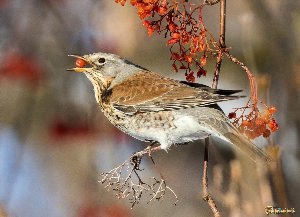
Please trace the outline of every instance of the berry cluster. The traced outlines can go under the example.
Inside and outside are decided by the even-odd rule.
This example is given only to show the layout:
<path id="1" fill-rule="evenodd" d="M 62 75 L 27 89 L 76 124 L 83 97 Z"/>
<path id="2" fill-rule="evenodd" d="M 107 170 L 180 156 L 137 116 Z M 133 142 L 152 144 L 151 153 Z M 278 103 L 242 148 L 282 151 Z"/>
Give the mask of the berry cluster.
<path id="1" fill-rule="evenodd" d="M 252 110 L 249 114 L 245 115 L 244 114 L 245 110 L 250 107 L 239 108 L 237 109 L 233 112 L 229 113 L 228 117 L 233 120 L 233 124 L 243 133 L 250 139 L 254 139 L 260 136 L 262 136 L 266 138 L 270 136 L 271 132 L 274 132 L 278 130 L 278 125 L 276 121 L 273 117 L 273 116 L 276 111 L 276 107 L 272 106 L 273 107 L 268 107 L 262 112 L 257 111 L 259 110 Z M 237 112 L 242 110 L 242 114 L 237 118 Z"/>
<path id="2" fill-rule="evenodd" d="M 195 74 L 197 77 L 206 76 L 206 70 L 203 68 L 206 64 L 208 56 L 213 50 L 209 47 L 212 45 L 212 40 L 207 40 L 207 31 L 203 23 L 201 14 L 204 4 L 199 5 L 197 6 L 184 0 L 175 0 L 171 3 L 167 0 L 130 0 L 131 5 L 136 7 L 138 15 L 143 22 L 143 26 L 147 29 L 149 37 L 155 32 L 159 34 L 164 33 L 165 38 L 167 38 L 167 46 L 170 46 L 171 58 L 170 58 L 173 62 L 172 67 L 177 73 L 179 69 L 185 70 L 186 79 L 191 82 L 195 82 Z M 124 6 L 127 0 L 114 0 Z M 197 70 L 192 71 L 192 66 Z"/>
<path id="3" fill-rule="evenodd" d="M 173 71 L 185 70 L 186 81 L 195 82 L 196 77 L 206 76 L 206 71 L 204 68 L 207 62 L 208 57 L 215 56 L 215 54 L 222 52 L 226 56 L 233 62 L 242 67 L 246 72 L 250 81 L 251 95 L 249 101 L 245 107 L 235 109 L 235 111 L 229 114 L 229 118 L 233 120 L 233 124 L 240 129 L 242 133 L 253 139 L 260 136 L 269 137 L 271 133 L 278 129 L 278 125 L 273 116 L 276 111 L 275 107 L 267 108 L 265 112 L 260 112 L 258 108 L 258 101 L 256 84 L 255 79 L 249 69 L 241 62 L 228 53 L 222 50 L 218 45 L 216 41 L 213 37 L 207 30 L 202 19 L 202 10 L 207 3 L 207 0 L 198 5 L 191 3 L 187 0 L 130 0 L 131 5 L 135 7 L 140 18 L 143 22 L 143 26 L 147 29 L 149 37 L 155 32 L 159 34 L 163 33 L 167 40 L 166 44 L 170 49 Z M 127 0 L 116 0 L 114 1 L 124 6 Z M 246 110 L 251 112 L 246 115 Z M 78 63 L 79 67 L 82 65 Z M 236 115 L 238 111 L 239 116 Z"/>

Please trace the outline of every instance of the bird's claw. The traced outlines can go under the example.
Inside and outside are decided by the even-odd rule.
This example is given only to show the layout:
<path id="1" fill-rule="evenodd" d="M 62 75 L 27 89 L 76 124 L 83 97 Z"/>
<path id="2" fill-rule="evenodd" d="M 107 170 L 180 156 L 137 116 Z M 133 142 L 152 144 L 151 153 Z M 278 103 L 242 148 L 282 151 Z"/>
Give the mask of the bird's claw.
<path id="1" fill-rule="evenodd" d="M 140 166 L 139 168 L 142 158 L 143 155 L 139 152 L 136 152 L 132 154 L 130 158 L 130 162 L 133 166 L 135 170 L 140 170 Z"/>

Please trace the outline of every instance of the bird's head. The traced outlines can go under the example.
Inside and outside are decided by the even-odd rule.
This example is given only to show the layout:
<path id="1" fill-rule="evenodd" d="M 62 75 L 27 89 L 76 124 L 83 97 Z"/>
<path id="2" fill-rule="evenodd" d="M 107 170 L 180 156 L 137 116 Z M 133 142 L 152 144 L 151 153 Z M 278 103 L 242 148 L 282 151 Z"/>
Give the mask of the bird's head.
<path id="1" fill-rule="evenodd" d="M 76 58 L 76 67 L 67 70 L 78 72 L 83 72 L 92 82 L 96 79 L 102 81 L 102 82 L 116 78 L 118 75 L 120 78 L 120 74 L 123 74 L 122 77 L 133 72 L 138 71 L 144 68 L 138 66 L 114 54 L 104 53 L 99 52 L 99 53 L 88 54 L 83 56 L 75 55 L 68 55 Z"/>
<path id="2" fill-rule="evenodd" d="M 77 58 L 76 61 L 76 67 L 68 70 L 86 73 L 93 76 L 99 75 L 105 77 L 114 77 L 119 73 L 120 73 L 122 69 L 126 64 L 123 59 L 118 56 L 113 54 L 103 53 L 92 53 L 94 54 L 89 54 L 81 56 L 77 55 L 69 55 L 69 56 Z"/>

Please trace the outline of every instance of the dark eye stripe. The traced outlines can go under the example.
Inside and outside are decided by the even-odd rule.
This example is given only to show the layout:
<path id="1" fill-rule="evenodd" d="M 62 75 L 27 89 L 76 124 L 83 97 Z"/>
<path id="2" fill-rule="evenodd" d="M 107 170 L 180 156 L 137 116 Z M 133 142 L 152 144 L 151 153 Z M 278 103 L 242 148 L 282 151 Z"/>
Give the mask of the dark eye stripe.
<path id="1" fill-rule="evenodd" d="M 105 58 L 99 58 L 98 62 L 101 64 L 105 62 Z"/>

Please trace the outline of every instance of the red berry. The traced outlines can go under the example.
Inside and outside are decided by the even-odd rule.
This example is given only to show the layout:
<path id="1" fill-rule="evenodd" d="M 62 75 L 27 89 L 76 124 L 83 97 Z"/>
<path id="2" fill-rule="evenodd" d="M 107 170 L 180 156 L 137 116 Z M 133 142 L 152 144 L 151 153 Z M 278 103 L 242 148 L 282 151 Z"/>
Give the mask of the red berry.
<path id="1" fill-rule="evenodd" d="M 142 14 L 145 12 L 144 7 L 140 5 L 137 9 L 139 14 L 141 15 Z"/>
<path id="2" fill-rule="evenodd" d="M 207 56 L 205 55 L 203 55 L 200 60 L 200 62 L 201 66 L 205 66 L 207 61 Z"/>
<path id="3" fill-rule="evenodd" d="M 269 123 L 268 125 L 272 132 L 274 132 L 278 130 L 278 124 L 277 123 L 273 118 Z"/>
<path id="4" fill-rule="evenodd" d="M 147 27 L 148 31 L 148 36 L 151 37 L 154 31 L 154 28 L 151 26 L 149 26 Z"/>
<path id="5" fill-rule="evenodd" d="M 273 106 L 268 108 L 268 112 L 271 114 L 273 114 L 277 111 L 276 107 Z"/>
<path id="6" fill-rule="evenodd" d="M 206 70 L 202 68 L 200 68 L 197 72 L 197 77 L 201 77 L 202 75 L 205 76 L 206 76 Z"/>
<path id="7" fill-rule="evenodd" d="M 161 3 L 162 8 L 163 7 L 166 7 L 168 3 L 167 0 L 163 0 Z"/>
<path id="8" fill-rule="evenodd" d="M 80 68 L 83 68 L 84 67 L 86 63 L 83 59 L 77 58 L 76 62 L 76 66 Z"/>
<path id="9" fill-rule="evenodd" d="M 178 39 L 172 39 L 174 38 L 170 39 L 169 39 L 167 43 L 167 45 L 171 45 L 177 43 L 178 41 Z"/>
<path id="10" fill-rule="evenodd" d="M 123 7 L 124 6 L 126 2 L 126 0 L 121 0 L 120 3 Z"/>
<path id="11" fill-rule="evenodd" d="M 236 118 L 236 113 L 234 112 L 230 112 L 228 115 L 229 119 Z"/>
<path id="12" fill-rule="evenodd" d="M 146 27 L 147 29 L 150 25 L 150 22 L 146 20 L 145 19 L 142 25 Z"/>
<path id="13" fill-rule="evenodd" d="M 176 32 L 172 32 L 174 33 L 171 33 L 171 38 L 174 39 L 179 39 L 180 35 L 180 34 Z"/>
<path id="14" fill-rule="evenodd" d="M 144 6 L 144 10 L 149 12 L 153 10 L 154 6 L 153 4 L 147 4 Z"/>
<path id="15" fill-rule="evenodd" d="M 177 53 L 172 53 L 171 59 L 176 60 L 180 60 L 181 58 L 181 56 Z"/>
<path id="16" fill-rule="evenodd" d="M 175 63 L 173 63 L 172 66 L 175 71 L 178 72 L 178 69 Z"/>
<path id="17" fill-rule="evenodd" d="M 168 27 L 170 31 L 171 32 L 172 32 L 176 31 L 177 27 L 175 23 L 171 22 L 168 26 Z"/>
<path id="18" fill-rule="evenodd" d="M 243 120 L 242 123 L 243 126 L 250 126 L 250 122 L 246 120 Z"/>
<path id="19" fill-rule="evenodd" d="M 188 43 L 189 41 L 189 37 L 187 33 L 182 33 L 181 39 L 183 43 Z"/>
<path id="20" fill-rule="evenodd" d="M 255 121 L 255 125 L 259 127 L 265 124 L 264 123 L 264 122 L 262 118 L 257 118 Z"/>
<path id="21" fill-rule="evenodd" d="M 159 7 L 158 9 L 158 13 L 161 15 L 163 15 L 167 12 L 167 8 L 165 7 Z"/>
<path id="22" fill-rule="evenodd" d="M 267 116 L 263 116 L 262 119 L 264 123 L 264 124 L 268 124 L 270 120 L 270 117 L 266 115 Z"/>
<path id="23" fill-rule="evenodd" d="M 126 1 L 127 0 L 115 0 L 116 3 L 120 3 L 123 7 L 125 5 Z"/>
<path id="24" fill-rule="evenodd" d="M 136 5 L 137 1 L 138 0 L 130 0 L 131 5 L 134 6 Z"/>
<path id="25" fill-rule="evenodd" d="M 195 82 L 194 72 L 192 72 L 186 76 L 186 80 L 190 82 Z"/>
<path id="26" fill-rule="evenodd" d="M 192 63 L 193 60 L 192 57 L 193 56 L 187 55 L 186 54 L 185 59 L 188 63 Z"/>

